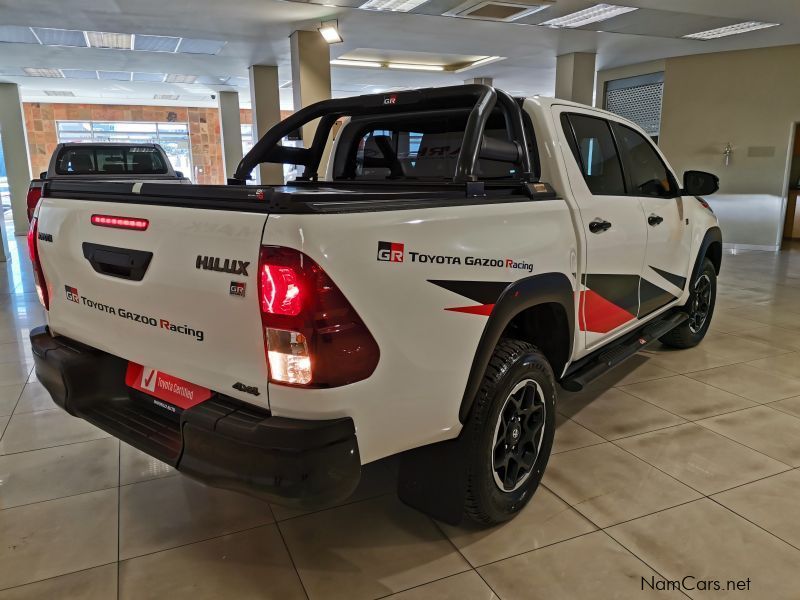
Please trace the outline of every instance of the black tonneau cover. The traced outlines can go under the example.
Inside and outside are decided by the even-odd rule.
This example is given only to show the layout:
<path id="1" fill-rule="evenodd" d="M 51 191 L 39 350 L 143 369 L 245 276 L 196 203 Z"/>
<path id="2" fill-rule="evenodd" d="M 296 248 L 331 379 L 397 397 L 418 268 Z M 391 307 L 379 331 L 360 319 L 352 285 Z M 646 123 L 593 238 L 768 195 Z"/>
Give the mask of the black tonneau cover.
<path id="1" fill-rule="evenodd" d="M 281 186 L 174 185 L 151 183 L 48 181 L 44 185 L 43 197 L 96 201 L 129 204 L 162 205 L 237 211 L 292 214 L 369 212 L 383 210 L 398 210 L 444 206 L 456 206 L 555 199 L 556 195 L 551 186 L 545 183 L 495 182 L 477 182 L 465 185 L 451 182 L 428 183 L 416 182 L 296 182 Z"/>

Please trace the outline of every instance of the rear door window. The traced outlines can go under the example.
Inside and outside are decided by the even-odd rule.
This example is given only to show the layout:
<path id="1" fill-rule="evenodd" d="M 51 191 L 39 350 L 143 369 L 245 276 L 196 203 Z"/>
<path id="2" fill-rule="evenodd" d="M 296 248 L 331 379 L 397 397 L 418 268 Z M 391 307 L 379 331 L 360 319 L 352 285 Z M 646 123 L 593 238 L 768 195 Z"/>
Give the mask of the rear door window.
<path id="1" fill-rule="evenodd" d="M 159 175 L 168 173 L 168 168 L 161 155 L 156 148 L 144 146 L 87 146 L 83 147 L 79 146 L 69 146 L 62 149 L 57 157 L 56 166 L 56 173 L 60 175 L 139 174 L 146 174 Z"/>
<path id="2" fill-rule="evenodd" d="M 562 115 L 562 124 L 571 149 L 589 189 L 593 195 L 625 195 L 626 191 L 620 159 L 609 124 L 604 119 L 576 114 Z"/>

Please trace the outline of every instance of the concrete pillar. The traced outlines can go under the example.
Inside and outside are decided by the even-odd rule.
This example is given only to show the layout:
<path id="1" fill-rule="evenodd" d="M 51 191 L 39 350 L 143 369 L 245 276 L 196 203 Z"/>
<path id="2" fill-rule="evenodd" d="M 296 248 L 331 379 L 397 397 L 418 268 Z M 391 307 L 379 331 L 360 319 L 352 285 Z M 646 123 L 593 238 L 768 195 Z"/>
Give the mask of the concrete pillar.
<path id="1" fill-rule="evenodd" d="M 232 178 L 243 155 L 238 91 L 222 91 L 218 93 L 219 111 L 223 151 L 224 171 L 227 178 Z"/>
<path id="2" fill-rule="evenodd" d="M 317 31 L 295 31 L 290 38 L 293 96 L 294 102 L 294 109 L 298 110 L 316 102 L 331 99 L 331 86 L 330 53 L 328 44 Z M 313 121 L 304 127 L 302 133 L 304 146 L 309 147 L 312 142 L 317 123 Z M 323 169 L 327 159 L 323 157 Z"/>
<path id="3" fill-rule="evenodd" d="M 492 86 L 494 85 L 492 77 L 474 77 L 476 78 L 465 79 L 464 82 L 466 84 L 478 84 Z"/>
<path id="4" fill-rule="evenodd" d="M 10 191 L 15 235 L 26 235 L 28 230 L 27 209 L 26 198 L 31 179 L 29 155 L 21 101 L 17 84 L 11 83 L 0 83 L 0 135 L 2 142 L 9 187 Z"/>
<path id="5" fill-rule="evenodd" d="M 252 65 L 250 69 L 250 88 L 254 141 L 261 138 L 266 132 L 281 120 L 278 72 L 277 66 L 265 65 Z M 259 166 L 257 177 L 260 183 L 266 185 L 283 185 L 283 167 L 279 164 L 264 163 Z"/>
<path id="6" fill-rule="evenodd" d="M 555 96 L 560 99 L 573 101 L 588 105 L 593 105 L 595 73 L 595 65 L 596 53 L 572 53 L 557 57 L 556 76 L 556 87 Z"/>

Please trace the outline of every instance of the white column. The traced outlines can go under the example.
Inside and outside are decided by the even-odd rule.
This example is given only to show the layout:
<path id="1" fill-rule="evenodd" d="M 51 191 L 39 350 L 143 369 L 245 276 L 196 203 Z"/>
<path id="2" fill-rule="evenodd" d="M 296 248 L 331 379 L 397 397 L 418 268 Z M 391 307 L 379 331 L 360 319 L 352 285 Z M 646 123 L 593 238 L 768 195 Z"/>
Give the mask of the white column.
<path id="1" fill-rule="evenodd" d="M 555 96 L 560 99 L 573 101 L 588 105 L 593 105 L 595 73 L 595 65 L 596 53 L 572 53 L 557 57 L 556 76 L 556 87 Z"/>
<path id="2" fill-rule="evenodd" d="M 294 109 L 298 110 L 319 101 L 331 99 L 331 91 L 330 50 L 328 44 L 317 31 L 295 31 L 290 35 L 290 40 Z M 309 147 L 312 142 L 317 123 L 313 121 L 302 128 L 304 146 Z"/>
<path id="3" fill-rule="evenodd" d="M 218 93 L 219 110 L 223 151 L 224 171 L 227 178 L 232 178 L 243 155 L 238 91 L 222 91 Z"/>
<path id="4" fill-rule="evenodd" d="M 252 65 L 250 69 L 250 89 L 254 140 L 259 139 L 271 128 L 281 120 L 278 72 L 277 66 L 267 65 Z M 283 169 L 281 164 L 262 163 L 259 168 L 258 175 L 260 184 L 271 185 L 283 185 Z"/>
<path id="5" fill-rule="evenodd" d="M 27 141 L 21 102 L 17 84 L 9 83 L 0 83 L 0 136 L 2 140 L 3 150 L 10 191 L 15 235 L 27 235 L 28 226 L 26 198 L 31 179 L 31 175 Z"/>

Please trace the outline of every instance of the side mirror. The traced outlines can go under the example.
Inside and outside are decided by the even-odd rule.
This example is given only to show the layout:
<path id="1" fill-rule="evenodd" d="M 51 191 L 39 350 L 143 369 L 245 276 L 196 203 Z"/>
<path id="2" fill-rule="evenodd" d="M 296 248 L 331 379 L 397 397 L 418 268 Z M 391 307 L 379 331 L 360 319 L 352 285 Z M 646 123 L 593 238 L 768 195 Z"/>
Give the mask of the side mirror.
<path id="1" fill-rule="evenodd" d="M 176 169 L 175 173 L 178 178 L 184 178 L 184 175 L 182 171 L 177 171 Z"/>
<path id="2" fill-rule="evenodd" d="M 44 171 L 40 173 L 39 176 L 40 179 L 46 179 L 47 175 L 47 171 Z"/>
<path id="3" fill-rule="evenodd" d="M 681 195 L 704 196 L 712 194 L 719 190 L 719 178 L 711 173 L 700 171 L 686 171 L 684 174 L 684 182 L 683 189 Z"/>

